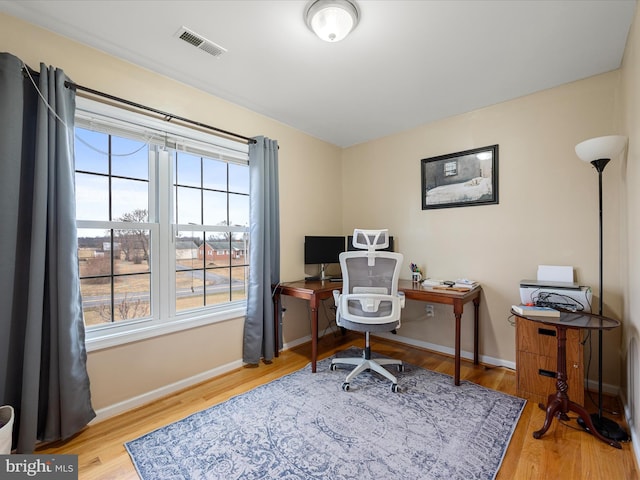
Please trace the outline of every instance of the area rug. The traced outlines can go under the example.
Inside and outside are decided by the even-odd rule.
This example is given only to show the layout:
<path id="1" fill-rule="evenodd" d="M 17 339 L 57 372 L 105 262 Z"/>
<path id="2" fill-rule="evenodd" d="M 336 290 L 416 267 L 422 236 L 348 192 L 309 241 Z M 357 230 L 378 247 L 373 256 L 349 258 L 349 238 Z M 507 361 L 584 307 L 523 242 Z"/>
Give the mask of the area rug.
<path id="1" fill-rule="evenodd" d="M 330 370 L 330 358 L 317 363 L 317 373 L 311 373 L 310 366 L 152 432 L 125 444 L 142 480 L 269 479 L 303 480 L 377 479 L 426 479 L 494 479 L 496 475 L 526 401 L 463 380 L 458 387 L 454 386 L 452 377 L 406 364 L 404 372 L 397 373 L 400 392 L 392 393 L 389 381 L 376 374 L 364 372 L 352 380 L 349 391 L 342 391 L 341 386 L 347 369 Z M 350 348 L 337 356 L 358 356 L 358 352 Z"/>

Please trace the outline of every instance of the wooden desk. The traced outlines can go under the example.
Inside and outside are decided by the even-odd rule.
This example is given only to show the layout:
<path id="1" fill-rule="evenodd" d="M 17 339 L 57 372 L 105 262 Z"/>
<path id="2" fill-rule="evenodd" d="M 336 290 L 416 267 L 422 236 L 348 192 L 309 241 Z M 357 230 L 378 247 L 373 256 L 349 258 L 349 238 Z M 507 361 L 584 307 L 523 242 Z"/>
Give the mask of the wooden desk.
<path id="1" fill-rule="evenodd" d="M 474 365 L 479 363 L 478 345 L 479 319 L 479 310 L 481 287 L 477 287 L 467 292 L 460 292 L 445 290 L 438 290 L 428 287 L 424 287 L 409 280 L 399 280 L 399 291 L 404 292 L 406 298 L 425 302 L 452 305 L 455 319 L 455 360 L 454 381 L 455 385 L 460 385 L 460 354 L 461 320 L 464 304 L 473 301 L 474 307 Z M 310 304 L 311 314 L 311 327 L 312 349 L 311 356 L 312 372 L 316 372 L 318 330 L 318 309 L 320 301 L 333 296 L 333 290 L 341 290 L 342 283 L 326 281 L 301 281 L 282 283 L 273 287 L 275 348 L 275 356 L 279 356 L 279 329 L 277 313 L 279 309 L 280 295 L 286 295 L 307 300 Z"/>

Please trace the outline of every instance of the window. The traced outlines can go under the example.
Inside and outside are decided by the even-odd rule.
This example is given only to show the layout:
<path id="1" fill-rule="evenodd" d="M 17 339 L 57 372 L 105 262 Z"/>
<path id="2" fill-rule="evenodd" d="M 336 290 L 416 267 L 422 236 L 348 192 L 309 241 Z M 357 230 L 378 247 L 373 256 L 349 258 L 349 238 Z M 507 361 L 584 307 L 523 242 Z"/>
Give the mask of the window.
<path id="1" fill-rule="evenodd" d="M 457 161 L 450 161 L 444 163 L 444 173 L 445 177 L 448 176 L 452 176 L 457 175 Z"/>
<path id="2" fill-rule="evenodd" d="M 76 213 L 78 232 L 78 259 L 88 348 L 112 345 L 220 320 L 245 315 L 249 262 L 249 175 L 247 145 L 94 102 L 78 98 L 75 149 L 76 179 Z"/>

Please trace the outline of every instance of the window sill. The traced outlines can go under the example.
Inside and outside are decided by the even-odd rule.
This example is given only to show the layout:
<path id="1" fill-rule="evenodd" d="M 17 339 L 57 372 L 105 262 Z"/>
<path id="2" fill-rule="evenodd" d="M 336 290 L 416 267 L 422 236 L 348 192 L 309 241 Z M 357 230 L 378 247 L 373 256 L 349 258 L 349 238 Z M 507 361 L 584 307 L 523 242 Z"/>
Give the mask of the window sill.
<path id="1" fill-rule="evenodd" d="M 107 331 L 87 333 L 85 343 L 87 352 L 97 351 L 117 346 L 148 339 L 189 329 L 221 322 L 243 317 L 245 317 L 247 312 L 246 304 L 242 304 L 237 307 L 220 312 L 212 313 L 196 316 L 190 316 L 187 318 L 176 318 L 170 321 L 161 323 L 157 322 L 145 322 L 133 325 L 130 325 L 125 328 L 114 331 Z"/>

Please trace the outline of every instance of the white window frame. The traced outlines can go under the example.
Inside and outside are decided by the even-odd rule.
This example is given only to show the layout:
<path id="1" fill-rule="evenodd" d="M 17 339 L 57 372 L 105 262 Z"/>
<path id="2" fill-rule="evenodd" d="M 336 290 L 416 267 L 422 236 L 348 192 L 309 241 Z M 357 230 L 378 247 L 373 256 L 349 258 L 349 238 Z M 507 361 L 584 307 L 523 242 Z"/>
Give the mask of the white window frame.
<path id="1" fill-rule="evenodd" d="M 211 230 L 210 226 L 172 225 L 173 200 L 171 177 L 171 167 L 167 152 L 160 152 L 156 178 L 150 175 L 150 197 L 158 200 L 149 204 L 149 223 L 140 224 L 78 220 L 76 228 L 142 228 L 151 230 L 151 318 L 127 321 L 93 327 L 85 330 L 87 352 L 94 351 L 214 323 L 244 317 L 247 311 L 246 300 L 239 300 L 219 305 L 175 313 L 175 248 L 171 248 L 175 239 L 175 229 L 192 228 L 196 231 Z M 216 153 L 227 161 L 244 165 L 248 165 L 248 144 L 220 137 L 215 135 L 81 97 L 76 97 L 76 127 L 102 131 L 116 136 L 137 137 L 155 144 L 166 145 L 172 149 L 183 150 L 215 158 Z M 163 223 L 151 220 L 164 219 Z M 172 280 L 161 282 L 160 278 Z"/>

